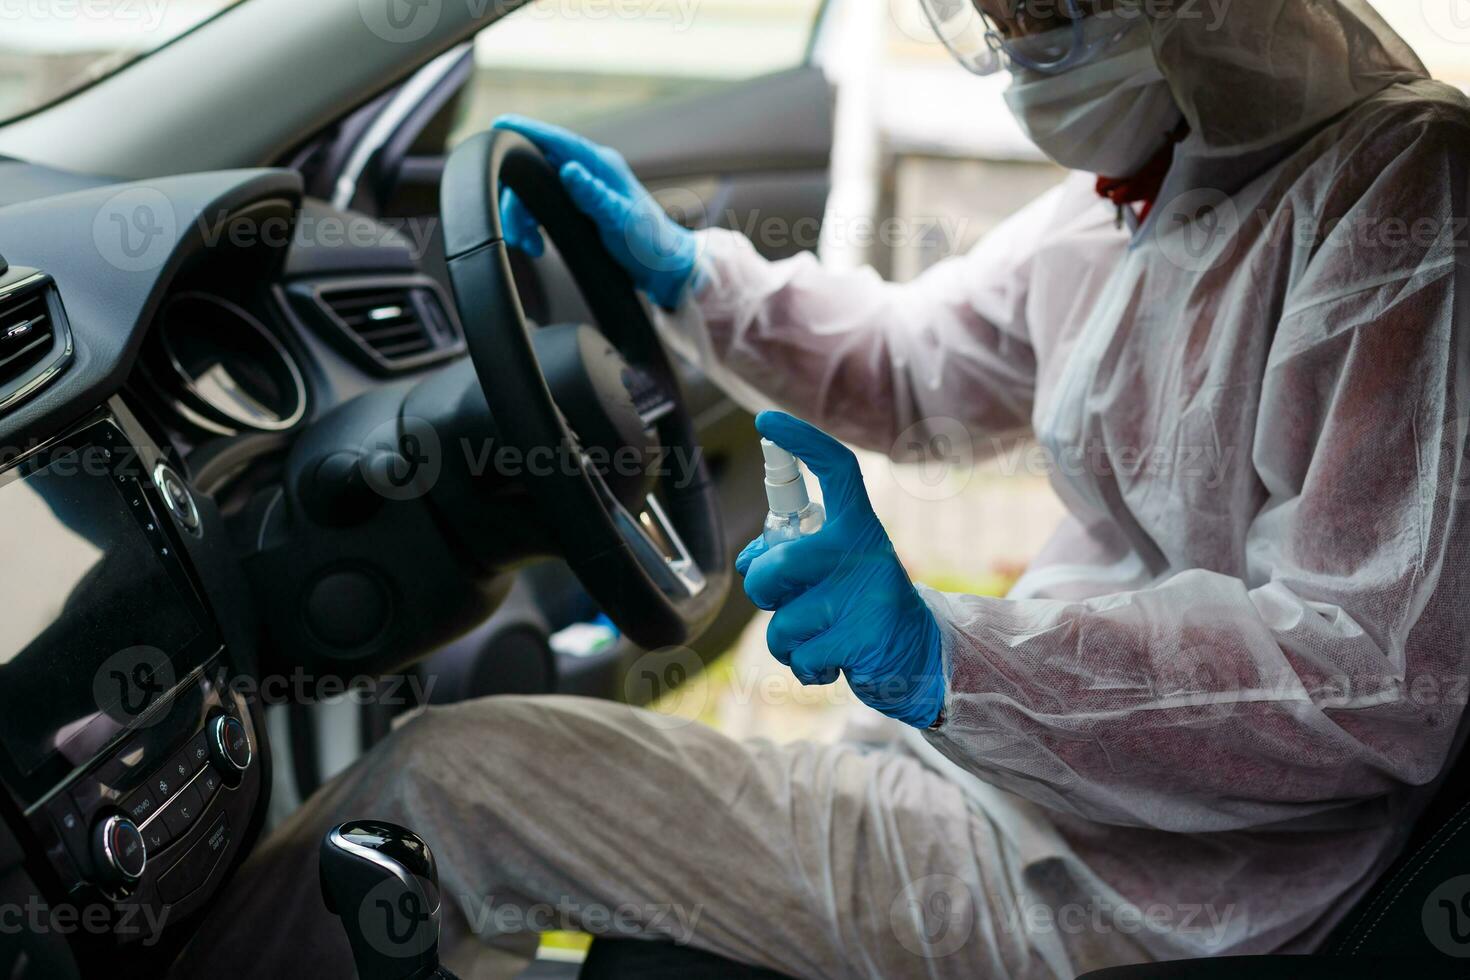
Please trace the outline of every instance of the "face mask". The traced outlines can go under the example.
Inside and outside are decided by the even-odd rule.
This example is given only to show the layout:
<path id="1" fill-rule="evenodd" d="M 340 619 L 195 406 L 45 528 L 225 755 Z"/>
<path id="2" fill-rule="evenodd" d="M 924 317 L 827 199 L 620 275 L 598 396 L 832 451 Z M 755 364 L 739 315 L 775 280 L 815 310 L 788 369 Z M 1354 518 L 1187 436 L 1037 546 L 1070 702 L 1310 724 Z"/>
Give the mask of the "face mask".
<path id="1" fill-rule="evenodd" d="M 1115 178 L 1133 177 L 1164 145 L 1183 117 L 1154 58 L 1148 30 L 1133 30 L 1119 40 L 1117 49 L 1096 61 L 1062 73 L 1050 75 L 1018 69 L 1005 96 L 1012 112 L 1038 148 L 1062 166 Z"/>

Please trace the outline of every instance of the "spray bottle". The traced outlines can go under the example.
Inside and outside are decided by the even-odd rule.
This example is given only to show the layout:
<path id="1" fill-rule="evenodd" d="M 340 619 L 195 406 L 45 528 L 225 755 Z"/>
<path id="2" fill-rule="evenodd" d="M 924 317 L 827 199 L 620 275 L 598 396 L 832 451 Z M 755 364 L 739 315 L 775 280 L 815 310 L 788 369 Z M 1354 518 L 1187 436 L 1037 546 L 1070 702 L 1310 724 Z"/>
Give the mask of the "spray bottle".
<path id="1" fill-rule="evenodd" d="M 793 455 L 768 440 L 763 439 L 761 444 L 765 462 L 765 487 L 770 509 L 764 525 L 763 536 L 767 547 L 816 533 L 824 525 L 825 513 L 822 505 L 811 500 L 799 462 Z"/>

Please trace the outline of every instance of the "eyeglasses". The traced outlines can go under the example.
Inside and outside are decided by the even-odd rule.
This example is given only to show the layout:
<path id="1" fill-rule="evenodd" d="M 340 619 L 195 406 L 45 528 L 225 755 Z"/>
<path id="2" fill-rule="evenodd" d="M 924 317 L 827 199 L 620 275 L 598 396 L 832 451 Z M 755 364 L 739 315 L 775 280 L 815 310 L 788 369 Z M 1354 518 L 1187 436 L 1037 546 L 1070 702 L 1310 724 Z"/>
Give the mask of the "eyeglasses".
<path id="1" fill-rule="evenodd" d="M 1141 11 L 1127 0 L 921 0 L 922 6 L 937 34 L 961 64 L 976 75 L 991 75 L 1003 69 L 1019 68 L 1049 74 L 1057 74 L 1095 59 L 1123 35 L 1142 23 Z"/>

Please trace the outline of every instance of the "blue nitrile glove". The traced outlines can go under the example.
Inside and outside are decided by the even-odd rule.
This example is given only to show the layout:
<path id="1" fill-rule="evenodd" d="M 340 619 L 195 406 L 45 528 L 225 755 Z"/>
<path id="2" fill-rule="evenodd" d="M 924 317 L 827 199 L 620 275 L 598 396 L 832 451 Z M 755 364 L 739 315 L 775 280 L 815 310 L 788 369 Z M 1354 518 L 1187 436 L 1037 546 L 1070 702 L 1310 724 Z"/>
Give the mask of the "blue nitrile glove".
<path id="1" fill-rule="evenodd" d="M 639 182 L 620 153 L 591 142 L 563 128 L 517 116 L 501 116 L 493 128 L 516 132 L 533 142 L 559 172 L 562 182 L 575 204 L 595 222 L 605 247 L 630 275 L 635 285 L 663 307 L 675 309 L 696 271 L 698 247 L 694 234 L 673 221 Z M 537 220 L 509 188 L 502 193 L 501 218 L 507 243 L 536 258 L 545 252 Z"/>
<path id="2" fill-rule="evenodd" d="M 739 556 L 735 567 L 745 578 L 745 591 L 756 606 L 776 612 L 767 631 L 769 649 L 804 685 L 834 683 L 841 669 L 858 697 L 875 710 L 920 729 L 930 727 L 939 717 L 946 686 L 942 668 L 941 637 L 936 618 L 917 592 L 871 506 L 855 454 L 826 433 L 782 412 L 763 412 L 755 422 L 760 434 L 800 458 L 819 478 L 827 511 L 827 523 L 818 533 L 770 548 L 758 537 Z"/>

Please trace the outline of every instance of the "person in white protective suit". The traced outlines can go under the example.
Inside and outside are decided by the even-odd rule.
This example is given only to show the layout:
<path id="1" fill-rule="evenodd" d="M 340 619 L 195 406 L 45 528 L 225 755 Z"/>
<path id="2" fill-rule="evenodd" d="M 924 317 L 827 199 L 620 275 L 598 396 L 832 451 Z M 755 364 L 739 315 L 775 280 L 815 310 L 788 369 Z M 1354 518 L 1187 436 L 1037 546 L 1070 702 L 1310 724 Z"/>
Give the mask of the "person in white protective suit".
<path id="1" fill-rule="evenodd" d="M 1075 42 L 1091 53 L 1047 75 L 1007 45 L 1030 34 L 1009 0 L 980 0 L 990 19 L 945 36 L 970 65 L 1010 57 L 1011 105 L 1042 146 L 1080 173 L 912 283 L 831 270 L 809 255 L 772 264 L 737 233 L 702 231 L 682 275 L 633 277 L 673 313 L 663 327 L 671 343 L 753 408 L 777 406 L 855 445 L 888 453 L 959 425 L 978 447 L 1033 432 L 1054 463 L 1053 483 L 1070 514 L 1004 600 L 919 590 L 942 650 L 942 710 L 884 746 L 741 743 L 622 706 L 559 698 L 500 699 L 430 710 L 328 786 L 261 848 L 182 964 L 215 964 L 232 955 L 279 975 L 342 975 L 351 962 L 316 893 L 316 843 L 327 824 L 368 814 L 415 828 L 439 855 L 450 928 L 508 942 L 517 922 L 671 939 L 798 977 L 1071 977 L 1088 968 L 1153 959 L 1314 949 L 1394 857 L 1432 781 L 1459 746 L 1464 678 L 1470 666 L 1470 112 L 1362 0 L 1235 0 L 1222 20 L 1185 15 L 1185 4 L 1094 11 Z M 542 145 L 590 214 L 616 233 L 617 204 L 647 200 L 606 150 L 599 157 L 570 135 L 511 119 Z M 262 949 L 242 922 L 288 923 L 291 941 Z M 1130 31 L 1100 30 L 1090 18 L 1138 16 Z M 942 31 L 965 4 L 931 4 Z M 496 915 L 505 909 L 557 909 L 541 919 Z"/>

